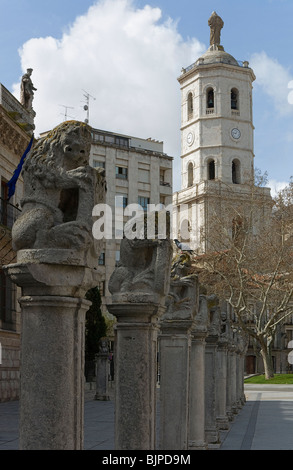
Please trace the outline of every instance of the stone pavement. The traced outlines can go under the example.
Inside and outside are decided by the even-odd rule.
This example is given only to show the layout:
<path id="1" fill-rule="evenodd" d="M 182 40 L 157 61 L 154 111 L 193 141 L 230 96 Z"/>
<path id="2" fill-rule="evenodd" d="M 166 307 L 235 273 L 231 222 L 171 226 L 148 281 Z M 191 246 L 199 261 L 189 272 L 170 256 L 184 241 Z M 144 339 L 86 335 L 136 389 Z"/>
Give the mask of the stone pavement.
<path id="1" fill-rule="evenodd" d="M 234 420 L 229 431 L 221 433 L 222 443 L 220 450 L 293 450 L 293 385 L 257 385 L 247 384 L 245 387 L 246 403 Z M 85 395 L 85 415 L 84 446 L 85 450 L 114 450 L 114 411 L 113 400 L 103 402 L 94 400 L 94 391 L 87 391 Z M 19 402 L 0 403 L 0 450 L 18 450 L 18 420 Z"/>
<path id="2" fill-rule="evenodd" d="M 220 450 L 293 450 L 293 385 L 261 385 L 245 384 L 246 403 L 234 420 L 229 431 L 224 435 L 222 435 L 223 441 Z"/>

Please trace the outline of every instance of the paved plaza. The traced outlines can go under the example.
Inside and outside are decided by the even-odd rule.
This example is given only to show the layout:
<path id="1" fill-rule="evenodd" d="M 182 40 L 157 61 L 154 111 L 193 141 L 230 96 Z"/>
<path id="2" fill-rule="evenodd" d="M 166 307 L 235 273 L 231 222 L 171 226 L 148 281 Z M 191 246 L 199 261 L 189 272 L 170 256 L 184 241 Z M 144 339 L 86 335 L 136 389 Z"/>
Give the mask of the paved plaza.
<path id="1" fill-rule="evenodd" d="M 246 403 L 234 420 L 229 431 L 221 433 L 222 441 L 220 450 L 293 450 L 293 385 L 257 385 L 247 384 L 245 387 Z M 84 446 L 85 450 L 114 450 L 114 405 L 113 400 L 103 402 L 94 400 L 94 391 L 87 391 L 85 395 L 85 415 Z M 0 450 L 18 450 L 18 427 L 19 401 L 0 403 Z"/>

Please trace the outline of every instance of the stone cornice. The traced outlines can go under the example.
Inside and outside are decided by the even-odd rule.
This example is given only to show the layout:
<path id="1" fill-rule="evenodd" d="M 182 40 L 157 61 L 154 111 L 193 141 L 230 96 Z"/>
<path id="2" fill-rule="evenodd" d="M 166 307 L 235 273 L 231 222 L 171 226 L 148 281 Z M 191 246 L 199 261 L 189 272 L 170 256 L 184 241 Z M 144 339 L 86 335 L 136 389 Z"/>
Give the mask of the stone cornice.
<path id="1" fill-rule="evenodd" d="M 6 147 L 10 151 L 16 155 L 20 158 L 22 154 L 25 150 L 30 140 L 30 136 L 11 118 L 6 110 L 0 104 L 0 144 Z"/>
<path id="2" fill-rule="evenodd" d="M 248 73 L 251 75 L 251 79 L 253 82 L 256 78 L 256 77 L 252 69 L 248 67 L 244 67 L 235 65 L 227 64 L 220 62 L 216 62 L 212 64 L 204 64 L 196 65 L 196 64 L 189 70 L 184 73 L 179 77 L 177 79 L 180 84 L 185 83 L 183 82 L 200 72 L 213 69 L 221 68 L 223 69 L 236 71 L 242 73 Z"/>

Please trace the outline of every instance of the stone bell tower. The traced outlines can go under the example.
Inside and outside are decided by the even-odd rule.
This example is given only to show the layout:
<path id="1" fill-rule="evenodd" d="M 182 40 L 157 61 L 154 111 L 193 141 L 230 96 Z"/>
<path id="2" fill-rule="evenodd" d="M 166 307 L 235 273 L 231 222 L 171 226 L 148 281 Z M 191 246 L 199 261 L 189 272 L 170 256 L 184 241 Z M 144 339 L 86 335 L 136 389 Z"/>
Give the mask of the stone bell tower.
<path id="1" fill-rule="evenodd" d="M 210 46 L 206 53 L 190 66 L 182 69 L 182 73 L 178 80 L 181 87 L 181 190 L 174 194 L 173 202 L 178 223 L 180 208 L 183 204 L 188 205 L 189 237 L 180 234 L 182 239 L 189 239 L 193 249 L 206 250 L 199 239 L 200 228 L 208 228 L 208 216 L 213 208 L 216 212 L 222 208 L 225 200 L 235 198 L 238 202 L 245 199 L 245 194 L 254 181 L 254 131 L 252 109 L 252 86 L 255 76 L 247 61 L 239 62 L 233 56 L 226 52 L 221 44 L 221 31 L 225 23 L 214 11 L 208 22 L 210 29 Z M 268 199 L 270 192 L 266 192 Z"/>

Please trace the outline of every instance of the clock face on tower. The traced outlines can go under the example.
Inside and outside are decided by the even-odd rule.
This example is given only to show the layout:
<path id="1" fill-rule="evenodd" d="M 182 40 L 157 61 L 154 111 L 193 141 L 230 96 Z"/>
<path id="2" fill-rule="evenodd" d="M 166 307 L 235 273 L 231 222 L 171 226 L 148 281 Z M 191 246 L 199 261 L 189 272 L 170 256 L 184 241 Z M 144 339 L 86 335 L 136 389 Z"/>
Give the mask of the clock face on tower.
<path id="1" fill-rule="evenodd" d="M 231 135 L 233 138 L 238 140 L 241 136 L 241 133 L 239 129 L 235 128 L 234 127 L 231 131 Z"/>
<path id="2" fill-rule="evenodd" d="M 187 141 L 188 145 L 192 145 L 192 144 L 194 140 L 194 134 L 191 132 L 189 132 L 187 136 Z"/>

